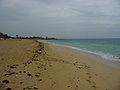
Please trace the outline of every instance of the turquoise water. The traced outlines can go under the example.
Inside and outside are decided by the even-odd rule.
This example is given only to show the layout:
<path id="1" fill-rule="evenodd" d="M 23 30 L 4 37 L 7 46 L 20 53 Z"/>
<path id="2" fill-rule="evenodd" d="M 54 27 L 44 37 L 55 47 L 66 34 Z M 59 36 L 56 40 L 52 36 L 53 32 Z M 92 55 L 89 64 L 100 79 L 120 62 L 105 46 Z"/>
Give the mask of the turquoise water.
<path id="1" fill-rule="evenodd" d="M 120 39 L 62 39 L 60 40 L 52 40 L 48 41 L 51 42 L 59 44 L 66 45 L 72 48 L 73 48 L 87 52 L 92 53 L 98 55 L 99 55 L 103 58 L 107 58 L 108 59 L 120 61 Z"/>

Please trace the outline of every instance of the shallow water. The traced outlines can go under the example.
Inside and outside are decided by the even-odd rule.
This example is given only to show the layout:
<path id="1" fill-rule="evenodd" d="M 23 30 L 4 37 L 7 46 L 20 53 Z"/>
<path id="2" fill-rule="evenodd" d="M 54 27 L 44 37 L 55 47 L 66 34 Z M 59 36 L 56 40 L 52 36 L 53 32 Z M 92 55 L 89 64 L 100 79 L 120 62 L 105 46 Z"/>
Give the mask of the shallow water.
<path id="1" fill-rule="evenodd" d="M 117 61 L 119 62 L 120 61 L 119 57 L 120 59 L 120 39 L 62 39 L 58 40 L 49 40 L 49 42 L 55 43 L 63 45 L 65 45 L 74 49 L 81 50 L 85 52 L 91 53 L 97 55 L 101 56 L 102 58 L 110 60 Z"/>

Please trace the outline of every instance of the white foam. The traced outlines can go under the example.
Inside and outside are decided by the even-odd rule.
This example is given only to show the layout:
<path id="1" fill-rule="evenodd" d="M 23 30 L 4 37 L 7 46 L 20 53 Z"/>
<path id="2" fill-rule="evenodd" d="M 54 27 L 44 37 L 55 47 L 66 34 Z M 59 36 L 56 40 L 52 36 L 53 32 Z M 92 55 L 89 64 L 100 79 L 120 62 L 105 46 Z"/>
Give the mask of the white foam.
<path id="1" fill-rule="evenodd" d="M 110 54 L 101 52 L 97 52 L 88 50 L 85 48 L 79 48 L 71 46 L 65 45 L 60 45 L 62 46 L 74 49 L 75 50 L 82 51 L 83 52 L 92 54 L 97 55 L 104 59 L 114 61 L 119 61 L 120 63 L 120 61 L 119 57 L 114 56 Z"/>

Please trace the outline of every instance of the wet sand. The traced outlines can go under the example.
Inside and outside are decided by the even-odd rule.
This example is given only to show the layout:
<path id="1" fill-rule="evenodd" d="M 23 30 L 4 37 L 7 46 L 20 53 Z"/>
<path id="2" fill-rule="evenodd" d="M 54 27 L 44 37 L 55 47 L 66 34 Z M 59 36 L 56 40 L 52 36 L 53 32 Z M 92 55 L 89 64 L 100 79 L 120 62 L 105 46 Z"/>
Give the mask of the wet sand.
<path id="1" fill-rule="evenodd" d="M 0 43 L 0 90 L 120 90 L 120 69 L 117 69 L 98 62 L 95 60 L 97 59 L 92 56 L 90 56 L 83 53 L 79 53 L 75 52 L 71 49 L 43 42 L 39 42 L 32 40 L 1 40 Z"/>

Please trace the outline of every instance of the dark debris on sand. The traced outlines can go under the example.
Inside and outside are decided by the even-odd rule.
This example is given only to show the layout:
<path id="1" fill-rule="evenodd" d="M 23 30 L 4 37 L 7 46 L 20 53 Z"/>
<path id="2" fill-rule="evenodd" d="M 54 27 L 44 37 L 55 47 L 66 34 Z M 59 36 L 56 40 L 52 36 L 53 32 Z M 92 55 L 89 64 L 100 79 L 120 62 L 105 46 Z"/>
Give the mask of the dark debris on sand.
<path id="1" fill-rule="evenodd" d="M 12 88 L 6 88 L 6 90 L 12 90 Z"/>
<path id="2" fill-rule="evenodd" d="M 44 45 L 42 43 L 39 43 L 39 45 L 37 46 L 36 50 L 33 53 L 32 57 L 27 60 L 26 62 L 22 62 L 22 64 L 20 65 L 19 64 L 7 65 L 7 67 L 9 71 L 8 71 L 4 74 L 5 78 L 7 76 L 7 77 L 12 75 L 16 75 L 17 76 L 16 74 L 20 74 L 21 76 L 22 74 L 26 74 L 28 77 L 31 77 L 32 80 L 32 77 L 36 77 L 39 78 L 40 77 L 40 73 L 37 74 L 35 74 L 32 72 L 32 74 L 31 74 L 31 72 L 25 70 L 25 68 L 27 68 L 27 66 L 33 65 L 34 64 L 34 62 L 39 62 L 39 59 L 37 58 L 38 56 L 45 55 L 43 51 L 44 50 Z M 38 90 L 39 88 L 33 85 L 33 86 L 27 86 L 27 85 L 25 87 L 22 87 L 23 89 L 22 90 Z M 4 79 L 2 82 L 3 83 L 3 85 L 6 85 L 7 84 L 10 83 L 10 81 L 6 79 Z M 18 70 L 18 73 L 16 73 L 16 70 L 20 68 L 18 66 L 20 66 L 21 67 L 21 65 L 23 66 L 24 69 L 20 69 L 20 70 Z M 21 85 L 26 82 L 23 82 L 23 80 L 19 81 L 20 86 Z M 41 79 L 38 79 L 38 82 L 42 82 L 44 80 L 41 78 Z M 12 88 L 8 87 L 5 90 L 12 90 Z M 37 68 L 41 69 L 41 66 L 37 66 Z M 44 66 L 44 68 L 42 69 L 47 70 L 47 68 Z M 34 74 L 34 76 L 32 74 Z M 15 82 L 14 84 L 16 84 Z M 11 81 L 11 82 L 13 82 Z"/>
<path id="3" fill-rule="evenodd" d="M 8 84 L 9 82 L 9 80 L 3 80 L 2 83 Z"/>

